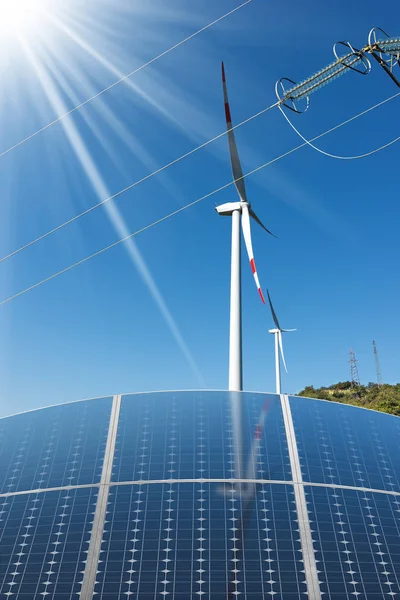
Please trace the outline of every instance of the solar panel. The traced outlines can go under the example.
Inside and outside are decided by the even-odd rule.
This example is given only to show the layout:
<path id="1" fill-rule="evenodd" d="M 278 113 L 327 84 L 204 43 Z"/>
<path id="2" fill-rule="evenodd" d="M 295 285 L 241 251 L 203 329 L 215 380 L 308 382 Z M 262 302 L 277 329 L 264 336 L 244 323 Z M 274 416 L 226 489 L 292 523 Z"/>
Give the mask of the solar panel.
<path id="1" fill-rule="evenodd" d="M 130 395 L 123 396 L 117 437 L 112 480 L 117 481 L 150 480 L 162 480 L 172 477 L 181 479 L 204 478 L 225 478 L 234 476 L 233 463 L 231 456 L 233 445 L 232 400 L 229 394 L 218 392 L 173 392 Z M 261 411 L 265 402 L 269 402 L 260 445 L 260 454 L 263 458 L 263 465 L 258 467 L 258 478 L 281 480 L 290 480 L 291 476 L 280 398 L 274 395 L 245 393 L 243 405 L 244 436 L 243 451 L 245 461 L 248 456 Z M 173 464 L 165 460 L 172 452 L 174 456 Z"/>
<path id="2" fill-rule="evenodd" d="M 352 600 L 356 598 L 364 600 L 375 600 L 392 597 L 397 597 L 400 593 L 400 521 L 399 516 L 400 496 L 343 489 L 308 487 L 306 491 L 313 528 L 313 536 L 321 586 L 324 598 L 335 600 Z"/>
<path id="3" fill-rule="evenodd" d="M 96 488 L 88 488 L 16 495 L 0 499 L 1 528 L 0 533 L 0 590 L 3 598 L 17 598 L 23 600 L 42 600 L 46 598 L 53 600 L 70 600 L 78 597 L 85 567 L 97 492 Z"/>
<path id="4" fill-rule="evenodd" d="M 92 483 L 100 481 L 101 469 L 111 409 L 112 398 L 102 398 L 95 401 L 85 401 L 62 405 L 25 413 L 0 420 L 0 493 Z"/>
<path id="5" fill-rule="evenodd" d="M 298 397 L 291 397 L 290 402 L 297 439 L 304 480 L 310 482 L 339 484 L 383 490 L 400 490 L 400 419 L 386 414 L 335 403 Z"/>
<path id="6" fill-rule="evenodd" d="M 114 598 L 129 594 L 144 600 L 165 596 L 184 599 L 204 595 L 208 598 L 226 598 L 226 591 L 231 583 L 233 594 L 256 600 L 272 592 L 282 597 L 297 597 L 306 590 L 300 551 L 300 544 L 296 514 L 293 509 L 294 497 L 292 485 L 260 485 L 247 513 L 242 503 L 231 494 L 222 495 L 216 483 L 195 483 L 148 484 L 115 487 L 111 490 L 95 591 L 99 600 Z M 242 529 L 241 519 L 247 521 Z"/>
<path id="7" fill-rule="evenodd" d="M 400 595 L 400 418 L 319 400 L 266 394 L 193 391 L 123 395 L 62 405 L 0 419 L 0 597 L 22 600 L 126 600 L 184 599 L 203 596 L 214 600 L 274 598 L 278 600 L 379 600 Z"/>

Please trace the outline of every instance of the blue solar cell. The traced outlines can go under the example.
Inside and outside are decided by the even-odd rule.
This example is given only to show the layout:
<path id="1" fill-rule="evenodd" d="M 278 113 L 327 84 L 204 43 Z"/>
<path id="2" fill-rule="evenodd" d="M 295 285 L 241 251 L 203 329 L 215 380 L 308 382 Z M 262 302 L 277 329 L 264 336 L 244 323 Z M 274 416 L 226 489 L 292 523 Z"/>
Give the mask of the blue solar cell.
<path id="1" fill-rule="evenodd" d="M 400 490 L 400 454 L 397 450 L 400 446 L 400 419 L 386 414 L 335 403 L 298 397 L 291 397 L 290 402 L 304 480 L 312 482 L 334 483 L 351 486 L 372 488 L 390 491 Z"/>
<path id="2" fill-rule="evenodd" d="M 387 494 L 308 486 L 306 492 L 309 512 L 312 523 L 314 545 L 321 584 L 321 590 L 327 600 L 375 600 L 392 597 L 397 597 L 400 592 L 400 496 L 392 496 Z"/>
<path id="3" fill-rule="evenodd" d="M 280 480 L 291 480 L 291 475 L 282 412 L 279 397 L 265 394 L 214 392 L 179 392 L 167 393 L 140 394 L 123 397 L 117 438 L 112 481 L 123 481 L 206 478 L 227 478 L 235 476 L 234 446 L 235 414 L 243 410 L 243 456 L 242 477 L 250 474 L 257 478 Z M 252 471 L 249 465 L 249 460 L 255 436 L 260 437 L 257 441 L 257 463 Z"/>
<path id="4" fill-rule="evenodd" d="M 304 566 L 301 558 L 297 516 L 294 506 L 294 494 L 292 486 L 259 484 L 247 500 L 241 502 L 232 489 L 224 489 L 219 483 L 143 484 L 111 487 L 95 593 L 98 600 L 121 599 L 130 594 L 143 600 L 152 600 L 162 594 L 171 598 L 184 599 L 204 595 L 208 598 L 226 599 L 228 590 L 232 591 L 232 598 L 238 595 L 245 599 L 258 600 L 268 595 L 291 600 L 305 597 Z"/>
<path id="5" fill-rule="evenodd" d="M 0 594 L 3 599 L 9 597 L 23 600 L 77 600 L 80 592 L 92 525 L 98 488 L 78 489 L 17 495 L 0 498 Z"/>
<path id="6" fill-rule="evenodd" d="M 45 409 L 25 413 L 0 420 L 0 493 L 4 493 L 69 485 L 89 484 L 99 482 L 100 478 L 112 402 L 111 398 L 97 399 L 56 406 Z"/>

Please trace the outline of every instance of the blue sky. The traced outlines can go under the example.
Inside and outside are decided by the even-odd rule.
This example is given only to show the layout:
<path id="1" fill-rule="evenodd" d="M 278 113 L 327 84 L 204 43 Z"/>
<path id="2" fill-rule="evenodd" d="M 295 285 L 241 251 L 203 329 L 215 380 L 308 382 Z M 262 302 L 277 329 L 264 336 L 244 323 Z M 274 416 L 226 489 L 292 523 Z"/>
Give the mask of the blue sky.
<path id="1" fill-rule="evenodd" d="M 300 81 L 331 61 L 333 42 L 345 39 L 360 47 L 373 26 L 381 26 L 394 36 L 400 34 L 400 8 L 394 2 L 384 16 L 376 2 L 365 1 L 362 12 L 356 2 L 331 3 L 255 0 L 0 159 L 1 202 L 0 249 L 1 257 L 225 130 L 219 62 L 225 61 L 233 121 L 239 122 L 275 102 L 274 81 L 284 76 Z M 134 246 L 121 245 L 0 307 L 0 372 L 1 414 L 87 397 L 146 390 L 227 387 L 228 363 L 230 220 L 216 216 L 214 205 L 236 199 L 234 188 L 229 188 L 134 238 Z M 247 179 L 248 196 L 256 212 L 278 240 L 253 225 L 253 243 L 262 288 L 269 287 L 281 325 L 299 329 L 283 338 L 289 371 L 282 389 L 293 394 L 309 384 L 320 386 L 349 378 L 348 351 L 354 346 L 362 382 L 375 380 L 371 339 L 376 338 L 385 382 L 399 381 L 398 256 L 398 145 L 365 159 L 356 161 L 332 160 L 306 147 Z M 190 34 L 240 4 L 230 0 L 200 1 L 123 0 L 81 1 L 53 2 L 49 15 L 17 37 L 10 30 L 1 39 L 0 67 L 2 74 L 0 153 Z M 1 301 L 16 293 L 172 211 L 227 183 L 231 178 L 227 141 L 223 138 L 114 200 L 0 265 Z M 292 120 L 305 136 L 311 137 L 398 91 L 375 64 L 368 78 L 351 73 L 312 96 L 309 112 Z M 272 324 L 268 308 L 261 304 L 243 251 L 244 387 L 251 390 L 274 391 L 273 338 L 267 333 Z M 318 142 L 322 149 L 342 155 L 361 154 L 397 137 L 398 98 Z M 237 130 L 237 140 L 245 173 L 301 143 L 276 109 Z"/>

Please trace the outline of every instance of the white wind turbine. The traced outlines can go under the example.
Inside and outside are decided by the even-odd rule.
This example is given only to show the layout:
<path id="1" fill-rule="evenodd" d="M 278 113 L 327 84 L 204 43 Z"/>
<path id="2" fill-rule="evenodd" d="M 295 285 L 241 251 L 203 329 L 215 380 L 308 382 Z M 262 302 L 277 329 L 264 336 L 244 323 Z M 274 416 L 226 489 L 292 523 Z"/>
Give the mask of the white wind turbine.
<path id="1" fill-rule="evenodd" d="M 267 292 L 268 298 L 273 320 L 277 328 L 268 331 L 275 336 L 275 357 L 276 379 L 276 393 L 279 394 L 281 393 L 281 382 L 280 361 L 279 350 L 281 355 L 283 364 L 286 372 L 287 372 L 287 369 L 283 350 L 282 337 L 282 332 L 292 332 L 297 330 L 295 329 L 282 329 L 279 324 L 276 314 L 274 310 L 270 296 L 268 289 Z"/>
<path id="2" fill-rule="evenodd" d="M 241 255 L 240 234 L 240 220 L 242 227 L 243 235 L 250 264 L 257 288 L 263 304 L 265 300 L 261 289 L 255 264 L 252 245 L 250 221 L 250 216 L 268 233 L 273 235 L 262 223 L 252 209 L 247 197 L 244 180 L 233 129 L 227 91 L 224 66 L 222 62 L 222 77 L 228 138 L 232 171 L 240 202 L 229 202 L 215 208 L 221 216 L 232 216 L 231 278 L 230 313 L 229 379 L 229 390 L 236 391 L 242 391 L 242 338 L 241 315 L 241 274 L 240 259 Z"/>

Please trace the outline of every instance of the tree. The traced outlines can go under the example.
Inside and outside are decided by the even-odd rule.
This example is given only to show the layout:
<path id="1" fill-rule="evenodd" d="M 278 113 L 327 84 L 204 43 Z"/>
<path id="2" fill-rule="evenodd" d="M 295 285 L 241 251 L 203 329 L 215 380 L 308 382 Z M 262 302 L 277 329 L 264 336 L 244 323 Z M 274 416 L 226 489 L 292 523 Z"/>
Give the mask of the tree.
<path id="1" fill-rule="evenodd" d="M 328 400 L 360 406 L 391 414 L 400 416 L 400 384 L 391 385 L 387 384 L 379 386 L 375 383 L 371 382 L 366 386 L 361 385 L 357 386 L 352 385 L 352 382 L 347 381 L 337 383 L 327 387 L 314 388 L 312 385 L 306 386 L 298 395 L 300 396 Z"/>

